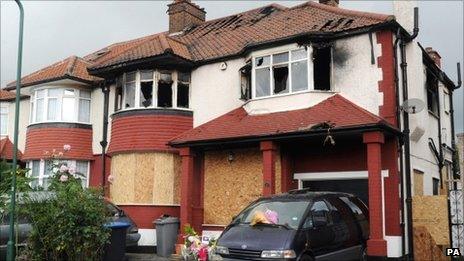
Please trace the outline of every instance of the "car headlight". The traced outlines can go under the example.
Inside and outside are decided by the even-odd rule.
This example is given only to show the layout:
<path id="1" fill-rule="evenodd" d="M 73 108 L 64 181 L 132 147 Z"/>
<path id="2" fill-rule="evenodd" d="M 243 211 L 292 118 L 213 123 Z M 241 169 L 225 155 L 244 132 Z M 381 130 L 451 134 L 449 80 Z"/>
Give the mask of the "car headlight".
<path id="1" fill-rule="evenodd" d="M 296 258 L 296 253 L 292 250 L 263 250 L 261 254 L 261 258 Z"/>
<path id="2" fill-rule="evenodd" d="M 220 254 L 229 255 L 229 249 L 227 247 L 221 246 L 216 246 L 215 252 L 217 253 L 215 254 Z"/>

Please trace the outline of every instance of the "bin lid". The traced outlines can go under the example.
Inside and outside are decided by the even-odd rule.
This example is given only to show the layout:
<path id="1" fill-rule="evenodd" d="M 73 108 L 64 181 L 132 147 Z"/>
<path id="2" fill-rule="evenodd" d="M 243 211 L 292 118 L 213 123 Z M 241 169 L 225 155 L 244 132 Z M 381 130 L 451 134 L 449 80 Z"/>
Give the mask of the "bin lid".
<path id="1" fill-rule="evenodd" d="M 109 222 L 104 225 L 105 227 L 114 228 L 125 228 L 130 227 L 130 224 L 126 222 Z"/>
<path id="2" fill-rule="evenodd" d="M 161 217 L 157 219 L 152 223 L 155 223 L 156 225 L 160 225 L 176 223 L 180 223 L 179 218 L 175 217 Z"/>

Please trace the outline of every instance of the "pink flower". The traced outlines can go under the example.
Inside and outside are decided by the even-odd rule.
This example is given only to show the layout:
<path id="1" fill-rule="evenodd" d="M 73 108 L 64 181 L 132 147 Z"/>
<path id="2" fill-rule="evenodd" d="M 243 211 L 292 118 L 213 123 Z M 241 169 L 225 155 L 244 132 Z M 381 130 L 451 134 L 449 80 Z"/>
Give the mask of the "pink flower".
<path id="1" fill-rule="evenodd" d="M 64 172 L 68 171 L 68 167 L 65 165 L 61 165 L 60 170 L 59 168 L 60 172 L 64 173 Z"/>
<path id="2" fill-rule="evenodd" d="M 71 145 L 67 144 L 66 143 L 63 147 L 64 152 L 65 151 L 67 151 L 71 150 Z"/>
<path id="3" fill-rule="evenodd" d="M 115 176 L 109 175 L 108 177 L 108 181 L 109 183 L 113 183 L 115 178 L 113 177 Z"/>
<path id="4" fill-rule="evenodd" d="M 64 182 L 68 181 L 68 176 L 66 175 L 61 175 L 59 180 L 62 182 Z"/>
<path id="5" fill-rule="evenodd" d="M 68 170 L 68 172 L 72 175 L 73 175 L 77 172 L 76 171 L 74 167 L 70 167 Z"/>

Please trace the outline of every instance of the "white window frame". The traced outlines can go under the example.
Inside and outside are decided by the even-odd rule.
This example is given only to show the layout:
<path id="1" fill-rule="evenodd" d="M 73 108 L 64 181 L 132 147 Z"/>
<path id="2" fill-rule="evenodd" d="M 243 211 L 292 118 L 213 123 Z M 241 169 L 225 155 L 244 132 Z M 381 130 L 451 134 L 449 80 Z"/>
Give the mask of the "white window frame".
<path id="1" fill-rule="evenodd" d="M 49 175 L 45 175 L 46 161 L 47 160 L 33 160 L 27 162 L 27 166 L 30 170 L 28 174 L 28 177 L 32 177 L 33 166 L 33 162 L 38 162 L 39 164 L 39 175 L 35 178 L 33 178 L 38 180 L 38 186 L 42 187 L 44 183 L 44 179 L 46 179 L 50 177 Z M 87 188 L 89 187 L 90 173 L 90 161 L 82 160 L 62 160 L 68 164 L 68 166 L 72 166 L 77 167 L 77 161 L 87 162 L 87 173 L 81 173 L 84 174 L 86 178 L 85 187 Z M 29 184 L 32 185 L 32 183 Z"/>
<path id="2" fill-rule="evenodd" d="M 33 89 L 30 99 L 31 110 L 29 123 L 32 124 L 40 123 L 59 122 L 65 122 L 87 124 L 91 125 L 91 117 L 92 113 L 91 98 L 92 95 L 91 90 L 83 90 L 77 88 L 57 87 L 46 87 L 42 88 Z M 64 94 L 65 90 L 74 90 L 74 114 L 71 120 L 63 120 L 63 98 L 67 98 L 71 97 Z M 87 100 L 90 102 L 88 122 L 83 122 L 79 121 L 79 103 L 80 99 Z M 52 120 L 48 120 L 48 100 L 52 98 L 57 98 L 57 104 L 56 119 Z M 43 99 L 43 105 L 42 120 L 38 122 L 36 118 L 37 114 L 37 100 Z M 52 96 L 54 97 L 49 96 L 49 90 L 58 88 L 61 92 L 58 97 Z M 80 97 L 80 91 L 86 91 L 90 93 L 90 98 Z M 44 98 L 37 98 L 37 92 L 44 91 Z"/>
<path id="3" fill-rule="evenodd" d="M 153 71 L 153 88 L 152 105 L 147 107 L 141 106 L 140 105 L 141 82 L 150 81 L 148 80 L 141 80 L 141 72 L 146 71 L 151 71 L 148 69 L 143 70 L 139 70 L 135 71 L 127 72 L 122 75 L 122 105 L 119 111 L 137 110 L 146 109 L 171 109 L 191 111 L 191 74 L 190 72 L 189 92 L 189 108 L 181 107 L 177 106 L 177 91 L 178 72 L 174 70 L 170 71 L 172 80 L 173 82 L 171 86 L 172 90 L 172 107 L 158 107 L 158 96 L 157 98 L 158 90 L 158 82 L 161 76 L 161 72 L 158 70 L 150 70 Z M 128 108 L 125 107 L 126 91 L 125 93 L 126 79 L 126 75 L 130 73 L 135 73 L 135 92 L 134 107 Z"/>
<path id="4" fill-rule="evenodd" d="M 5 121 L 5 128 L 3 129 L 0 128 L 0 136 L 6 136 L 8 133 L 8 124 L 9 116 L 8 118 L 9 110 L 9 104 L 7 103 L 2 103 L 4 102 L 0 103 L 0 121 Z M 5 110 L 5 112 L 2 112 L 2 110 Z"/>
<path id="5" fill-rule="evenodd" d="M 310 73 L 312 69 L 312 63 L 310 63 L 310 58 L 312 55 L 312 48 L 306 47 L 306 57 L 301 59 L 296 60 L 292 60 L 292 52 L 297 50 L 304 49 L 305 47 L 295 47 L 291 48 L 279 49 L 272 51 L 254 54 L 251 58 L 252 64 L 252 77 L 251 81 L 252 91 L 252 99 L 260 99 L 272 97 L 282 96 L 299 93 L 302 93 L 314 90 L 312 75 Z M 297 91 L 293 91 L 292 78 L 292 63 L 303 61 L 307 61 L 307 88 L 303 90 Z M 288 80 L 289 91 L 286 93 L 277 94 L 273 94 L 274 81 L 273 72 L 273 66 L 278 65 L 284 65 L 285 63 L 288 67 Z M 270 95 L 266 96 L 256 97 L 256 70 L 262 68 L 270 68 L 269 72 L 270 74 L 270 81 L 269 85 L 270 89 Z M 283 53 L 288 53 L 288 61 L 276 64 L 273 64 L 273 55 L 280 54 Z M 270 64 L 267 66 L 256 66 L 256 58 L 262 57 L 269 56 Z"/>
<path id="6" fill-rule="evenodd" d="M 447 114 L 451 113 L 450 112 L 450 97 L 448 91 L 445 89 L 444 88 L 443 95 L 443 102 L 444 112 Z"/>

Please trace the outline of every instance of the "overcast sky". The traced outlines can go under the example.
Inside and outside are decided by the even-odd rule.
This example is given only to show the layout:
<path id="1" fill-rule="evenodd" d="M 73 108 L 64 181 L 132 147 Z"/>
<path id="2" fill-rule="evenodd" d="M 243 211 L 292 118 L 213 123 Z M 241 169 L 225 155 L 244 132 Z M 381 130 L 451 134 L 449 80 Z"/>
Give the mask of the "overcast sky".
<path id="1" fill-rule="evenodd" d="M 113 43 L 127 40 L 167 30 L 168 26 L 167 5 L 170 1 L 49 1 L 24 1 L 25 17 L 25 26 L 23 60 L 23 76 L 72 55 L 82 56 Z M 443 68 L 452 80 L 456 80 L 456 62 L 463 62 L 463 1 L 428 1 L 419 1 L 420 15 L 420 29 L 419 40 L 423 46 L 432 46 L 441 53 Z M 15 2 L 1 0 L 0 6 L 1 22 L 0 40 L 1 48 L 1 60 L 0 83 L 3 88 L 8 82 L 15 80 L 16 68 L 18 17 L 18 10 Z M 194 1 L 207 10 L 207 19 L 212 19 L 262 6 L 273 2 L 288 6 L 292 6 L 305 1 Z M 391 14 L 393 9 L 391 1 L 343 1 L 339 4 L 343 8 Z M 456 132 L 463 132 L 463 103 L 464 99 L 462 86 L 455 94 Z"/>

